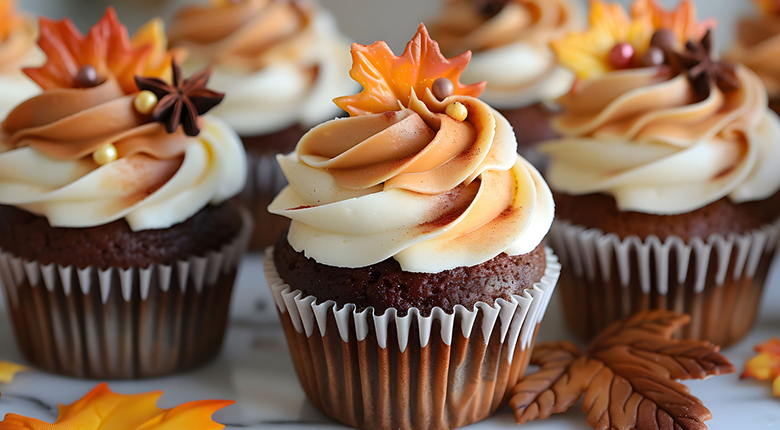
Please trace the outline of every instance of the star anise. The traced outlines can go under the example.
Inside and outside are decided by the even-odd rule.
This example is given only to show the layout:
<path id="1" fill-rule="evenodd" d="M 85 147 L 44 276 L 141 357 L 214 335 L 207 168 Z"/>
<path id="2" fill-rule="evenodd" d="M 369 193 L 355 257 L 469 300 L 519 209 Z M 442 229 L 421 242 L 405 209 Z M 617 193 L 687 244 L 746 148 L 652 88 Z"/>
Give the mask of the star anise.
<path id="1" fill-rule="evenodd" d="M 190 136 L 197 136 L 200 131 L 198 124 L 198 116 L 202 115 L 221 102 L 224 97 L 224 93 L 219 93 L 206 88 L 211 72 L 210 67 L 199 72 L 189 79 L 183 79 L 181 68 L 176 62 L 172 60 L 173 79 L 171 84 L 159 78 L 135 77 L 136 82 L 140 90 L 148 90 L 155 94 L 159 100 L 151 114 L 155 121 L 165 122 L 167 133 L 174 133 L 182 124 L 185 133 Z"/>
<path id="2" fill-rule="evenodd" d="M 715 61 L 713 57 L 712 34 L 709 30 L 699 43 L 691 41 L 687 43 L 683 52 L 672 52 L 669 56 L 671 65 L 681 73 L 686 73 L 689 80 L 697 95 L 703 99 L 708 97 L 715 84 L 724 92 L 732 92 L 740 89 L 741 85 L 737 76 L 736 68 L 733 64 L 723 61 Z"/>

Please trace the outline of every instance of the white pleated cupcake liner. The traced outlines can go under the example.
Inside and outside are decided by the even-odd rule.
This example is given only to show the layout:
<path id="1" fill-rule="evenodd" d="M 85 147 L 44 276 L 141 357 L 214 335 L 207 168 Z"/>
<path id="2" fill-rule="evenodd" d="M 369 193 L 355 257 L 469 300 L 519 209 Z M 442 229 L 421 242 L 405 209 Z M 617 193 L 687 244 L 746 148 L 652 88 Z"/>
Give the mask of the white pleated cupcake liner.
<path id="1" fill-rule="evenodd" d="M 689 307 L 697 296 L 709 298 L 712 294 L 708 289 L 740 286 L 739 291 L 762 286 L 766 273 L 780 241 L 780 222 L 767 225 L 744 234 L 713 234 L 706 238 L 695 237 L 688 242 L 677 236 L 671 236 L 662 240 L 652 235 L 643 240 L 636 236 L 621 239 L 618 235 L 574 224 L 566 220 L 555 220 L 547 241 L 559 256 L 565 272 L 566 286 L 562 280 L 561 295 L 569 295 L 568 279 L 582 283 L 580 298 L 600 302 L 598 306 L 606 306 L 596 287 L 610 287 L 609 293 L 619 296 L 629 294 L 635 302 L 638 294 L 653 298 L 653 302 L 671 300 L 671 296 L 677 299 L 679 311 L 693 314 L 694 318 L 707 308 L 699 298 L 696 309 Z M 607 310 L 618 319 L 640 309 L 632 309 L 627 306 L 629 300 L 615 300 L 616 307 Z M 573 312 L 566 311 L 572 325 L 579 325 L 585 322 L 573 320 Z M 587 307 L 587 303 L 578 303 L 583 307 Z M 736 340 L 727 338 L 727 343 Z M 563 297 L 564 301 L 571 297 Z"/>
<path id="2" fill-rule="evenodd" d="M 268 153 L 259 157 L 248 154 L 248 178 L 246 186 L 242 193 L 242 197 L 252 199 L 259 195 L 276 196 L 288 183 L 288 182 L 276 159 L 276 154 Z"/>
<path id="3" fill-rule="evenodd" d="M 206 362 L 218 353 L 225 331 L 233 281 L 251 236 L 252 224 L 248 211 L 241 209 L 242 227 L 238 235 L 228 244 L 201 257 L 195 256 L 171 265 L 155 264 L 148 267 L 112 267 L 105 269 L 93 266 L 83 268 L 25 260 L 0 248 L 0 283 L 5 291 L 18 345 L 26 359 L 45 370 L 70 376 L 103 379 L 123 379 L 159 376 L 191 368 Z"/>
<path id="4" fill-rule="evenodd" d="M 325 414 L 350 426 L 366 429 L 447 429 L 461 427 L 487 418 L 508 400 L 509 393 L 522 377 L 529 362 L 536 333 L 548 306 L 560 273 L 557 257 L 547 248 L 547 265 L 543 279 L 532 288 L 507 300 L 498 299 L 494 305 L 479 302 L 471 310 L 457 305 L 451 313 L 435 307 L 427 317 L 413 307 L 403 317 L 393 307 L 379 316 L 371 307 L 360 312 L 353 303 L 339 308 L 333 300 L 319 303 L 317 299 L 292 288 L 280 279 L 273 260 L 272 250 L 267 251 L 264 263 L 266 277 L 277 306 L 300 382 L 310 401 Z"/>

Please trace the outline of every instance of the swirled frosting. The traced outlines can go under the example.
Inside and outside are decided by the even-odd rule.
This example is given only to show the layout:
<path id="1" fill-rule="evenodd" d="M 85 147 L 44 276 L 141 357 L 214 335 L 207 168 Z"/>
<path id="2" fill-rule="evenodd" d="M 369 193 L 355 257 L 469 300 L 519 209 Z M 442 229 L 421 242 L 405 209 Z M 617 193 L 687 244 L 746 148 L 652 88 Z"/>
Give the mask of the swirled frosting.
<path id="1" fill-rule="evenodd" d="M 40 65 L 44 60 L 44 56 L 36 45 L 38 32 L 35 23 L 31 18 L 24 16 L 5 17 L 13 20 L 13 24 L 7 26 L 7 34 L 2 34 L 0 40 L 0 95 L 0 118 L 5 118 L 10 111 L 21 102 L 40 92 L 40 88 L 21 71 L 23 67 Z M 12 11 L 4 10 L 0 13 L 12 13 Z M 11 7 L 5 4 L 6 8 Z"/>
<path id="2" fill-rule="evenodd" d="M 559 100 L 565 112 L 555 120 L 554 125 L 563 138 L 543 145 L 541 151 L 549 155 L 552 161 L 546 177 L 553 189 L 570 194 L 606 193 L 613 196 L 621 210 L 670 215 L 689 212 L 726 197 L 737 203 L 768 198 L 780 189 L 780 122 L 776 114 L 768 110 L 766 90 L 758 77 L 744 66 L 737 66 L 737 75 L 742 89 L 725 93 L 716 86 L 704 100 L 697 98 L 686 76 L 676 74 L 668 67 L 634 69 L 609 73 L 594 79 L 579 82 L 571 92 Z"/>
<path id="3" fill-rule="evenodd" d="M 184 221 L 209 204 L 218 204 L 239 193 L 245 182 L 245 154 L 238 136 L 219 119 L 200 117 L 201 134 L 194 138 L 186 136 L 181 129 L 169 135 L 162 123 L 149 121 L 134 110 L 134 94 L 126 95 L 113 78 L 104 83 L 91 89 L 60 88 L 48 90 L 18 106 L 3 123 L 0 144 L 0 204 L 12 205 L 46 218 L 53 227 L 93 227 L 124 218 L 134 231 L 166 228 Z M 91 155 L 97 148 L 110 143 L 119 151 L 119 160 L 98 167 Z"/>
<path id="4" fill-rule="evenodd" d="M 210 81 L 212 87 L 227 94 L 226 100 L 211 113 L 227 121 L 240 135 L 249 136 L 269 134 L 296 124 L 309 127 L 336 116 L 339 111 L 330 101 L 337 96 L 355 90 L 355 83 L 349 79 L 348 72 L 351 62 L 348 52 L 349 43 L 339 34 L 334 18 L 307 1 L 245 0 L 210 7 L 194 6 L 184 8 L 173 19 L 169 32 L 171 46 L 186 49 L 189 55 L 183 66 L 187 74 L 210 64 L 215 67 Z"/>
<path id="5" fill-rule="evenodd" d="M 269 207 L 270 212 L 293 219 L 288 239 L 293 248 L 323 264 L 341 267 L 363 267 L 393 257 L 405 271 L 435 273 L 457 267 L 481 264 L 503 253 L 518 255 L 530 252 L 540 244 L 552 224 L 554 208 L 551 192 L 536 169 L 516 154 L 516 138 L 506 119 L 480 100 L 467 96 L 450 96 L 442 102 L 436 101 L 428 90 L 423 102 L 413 96 L 408 108 L 376 114 L 333 120 L 311 130 L 300 142 L 295 153 L 277 157 L 290 183 Z M 460 101 L 469 111 L 468 119 L 462 123 L 443 113 L 448 103 Z"/>
<path id="6" fill-rule="evenodd" d="M 758 74 L 767 88 L 770 98 L 780 98 L 780 61 L 777 60 L 780 55 L 780 16 L 774 15 L 765 15 L 759 17 L 742 19 L 739 23 L 735 45 L 727 55 L 730 60 L 744 64 Z"/>
<path id="7" fill-rule="evenodd" d="M 571 0 L 511 0 L 495 16 L 488 16 L 477 12 L 474 0 L 449 0 L 437 22 L 431 26 L 431 31 L 445 53 L 455 54 L 468 50 L 473 50 L 472 60 L 463 75 L 464 82 L 476 82 L 487 81 L 487 88 L 481 97 L 493 106 L 500 108 L 515 108 L 528 106 L 543 101 L 552 101 L 566 93 L 574 82 L 574 74 L 558 65 L 556 58 L 549 45 L 551 41 L 579 28 L 583 19 L 579 6 Z"/>

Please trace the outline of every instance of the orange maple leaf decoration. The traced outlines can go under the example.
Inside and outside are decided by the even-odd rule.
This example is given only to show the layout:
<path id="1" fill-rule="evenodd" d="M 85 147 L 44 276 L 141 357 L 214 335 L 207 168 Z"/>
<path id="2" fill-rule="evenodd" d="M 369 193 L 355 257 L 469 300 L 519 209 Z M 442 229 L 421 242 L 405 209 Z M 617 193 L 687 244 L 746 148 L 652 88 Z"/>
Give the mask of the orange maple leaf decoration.
<path id="1" fill-rule="evenodd" d="M 17 12 L 15 0 L 0 0 L 0 41 L 6 40 L 17 28 L 24 25 L 27 18 Z"/>
<path id="2" fill-rule="evenodd" d="M 744 378 L 752 378 L 763 381 L 769 380 L 773 380 L 773 395 L 780 398 L 780 339 L 774 338 L 762 344 L 756 346 L 755 349 L 759 354 L 746 363 L 745 370 L 741 377 Z"/>
<path id="3" fill-rule="evenodd" d="M 215 422 L 210 418 L 216 411 L 234 403 L 230 401 L 214 400 L 197 401 L 183 404 L 172 409 L 160 409 L 155 406 L 162 393 L 161 391 L 131 395 L 118 394 L 111 391 L 106 383 L 102 383 L 82 398 L 69 406 L 60 406 L 59 417 L 55 423 L 51 424 L 38 420 L 13 414 L 7 414 L 4 420 L 0 422 L 0 430 L 69 430 L 73 429 L 86 430 L 115 429 L 174 430 L 224 430 L 224 425 Z"/>
<path id="4" fill-rule="evenodd" d="M 667 11 L 664 7 L 655 0 L 636 0 L 632 6 L 632 16 L 636 18 L 646 16 L 650 17 L 654 28 L 659 29 L 667 29 L 672 31 L 680 41 L 686 42 L 690 40 L 698 41 L 702 39 L 707 32 L 714 29 L 717 23 L 715 19 L 711 18 L 700 22 L 697 17 L 696 7 L 692 1 L 688 0 L 683 0 L 675 9 Z"/>
<path id="5" fill-rule="evenodd" d="M 353 61 L 350 76 L 364 87 L 359 94 L 337 98 L 333 101 L 352 116 L 374 114 L 399 110 L 399 102 L 407 108 L 413 91 L 421 97 L 431 87 L 437 78 L 448 78 L 454 85 L 454 94 L 478 97 L 485 88 L 485 83 L 466 85 L 460 83 L 459 78 L 471 59 L 471 52 L 467 51 L 455 57 L 448 59 L 441 53 L 438 43 L 431 39 L 424 24 L 420 24 L 416 34 L 407 45 L 401 56 L 396 56 L 385 42 L 379 41 L 371 45 L 353 44 L 351 49 Z"/>
<path id="6" fill-rule="evenodd" d="M 86 36 L 81 34 L 70 19 L 55 21 L 44 17 L 40 17 L 40 36 L 38 44 L 49 59 L 42 67 L 24 69 L 24 72 L 44 90 L 55 88 L 77 88 L 76 75 L 81 66 L 93 66 L 101 78 L 114 77 L 127 94 L 139 91 L 134 80 L 135 75 L 164 78 L 170 69 L 160 64 L 170 64 L 170 54 L 165 51 L 165 41 L 154 40 L 146 33 L 153 33 L 159 39 L 159 31 L 155 32 L 153 28 L 145 27 L 136 45 L 131 43 L 126 27 L 119 22 L 114 8 L 109 7 L 104 15 L 90 30 Z M 161 48 L 165 54 L 158 53 Z"/>
<path id="7" fill-rule="evenodd" d="M 705 421 L 712 418 L 710 411 L 677 380 L 698 379 L 735 372 L 735 368 L 719 351 L 719 347 L 706 341 L 672 339 L 673 334 L 691 321 L 689 316 L 667 311 L 651 311 L 638 314 L 613 324 L 598 336 L 585 351 L 570 342 L 547 343 L 536 346 L 530 363 L 541 367 L 538 372 L 527 376 L 513 390 L 510 404 L 515 411 L 516 420 L 520 424 L 537 419 L 545 419 L 554 413 L 565 412 L 584 395 L 583 407 L 589 425 L 598 429 L 623 430 L 706 430 Z"/>
<path id="8" fill-rule="evenodd" d="M 780 0 L 754 0 L 754 2 L 759 9 L 764 13 L 770 15 L 780 15 Z"/>

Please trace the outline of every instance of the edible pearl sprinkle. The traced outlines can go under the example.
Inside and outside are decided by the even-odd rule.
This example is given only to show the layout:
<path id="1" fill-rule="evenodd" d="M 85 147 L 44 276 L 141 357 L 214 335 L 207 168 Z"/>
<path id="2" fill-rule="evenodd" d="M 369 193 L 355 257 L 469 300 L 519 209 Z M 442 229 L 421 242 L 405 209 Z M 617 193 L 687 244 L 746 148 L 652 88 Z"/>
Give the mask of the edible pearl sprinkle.
<path id="1" fill-rule="evenodd" d="M 609 60 L 611 64 L 615 67 L 619 69 L 623 69 L 629 67 L 632 61 L 635 52 L 633 46 L 629 43 L 619 43 L 610 51 L 609 56 Z"/>
<path id="2" fill-rule="evenodd" d="M 454 85 L 451 80 L 442 77 L 435 80 L 432 86 L 432 92 L 435 97 L 439 100 L 443 100 L 448 97 L 454 93 Z"/>
<path id="3" fill-rule="evenodd" d="M 158 103 L 158 99 L 156 95 L 150 91 L 144 90 L 137 94 L 134 100 L 134 106 L 137 111 L 142 114 L 147 115 L 151 113 L 154 109 Z"/>
<path id="4" fill-rule="evenodd" d="M 101 83 L 98 74 L 97 70 L 92 66 L 88 65 L 84 65 L 79 68 L 75 76 L 76 84 L 81 88 L 89 88 L 97 86 Z"/>
<path id="5" fill-rule="evenodd" d="M 446 109 L 445 113 L 456 120 L 461 122 L 466 120 L 468 116 L 468 111 L 466 107 L 462 103 L 458 102 L 455 102 L 448 105 Z"/>
<path id="6" fill-rule="evenodd" d="M 118 153 L 117 149 L 114 145 L 109 143 L 101 147 L 93 153 L 93 159 L 97 165 L 102 166 L 117 160 L 118 158 Z"/>

